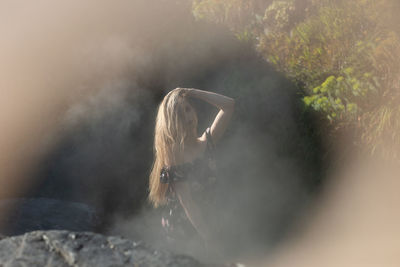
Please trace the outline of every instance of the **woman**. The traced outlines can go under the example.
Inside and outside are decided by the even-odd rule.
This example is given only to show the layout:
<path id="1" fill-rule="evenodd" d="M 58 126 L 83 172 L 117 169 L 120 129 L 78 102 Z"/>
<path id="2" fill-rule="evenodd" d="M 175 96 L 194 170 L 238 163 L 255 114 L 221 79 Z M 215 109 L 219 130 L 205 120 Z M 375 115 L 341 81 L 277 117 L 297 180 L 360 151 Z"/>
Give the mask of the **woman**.
<path id="1" fill-rule="evenodd" d="M 234 99 L 222 95 L 196 89 L 176 88 L 166 95 L 159 107 L 155 127 L 155 161 L 150 175 L 149 192 L 149 198 L 155 207 L 165 205 L 162 223 L 169 241 L 176 244 L 180 241 L 185 241 L 184 245 L 187 249 L 190 240 L 201 240 L 201 244 L 209 244 L 212 239 L 213 233 L 211 225 L 211 216 L 207 216 L 210 207 L 214 205 L 212 193 L 216 181 L 215 176 L 215 163 L 213 157 L 214 144 L 222 137 L 234 110 Z M 197 136 L 197 114 L 190 102 L 190 98 L 197 98 L 205 101 L 217 107 L 219 111 L 211 125 L 201 136 Z"/>

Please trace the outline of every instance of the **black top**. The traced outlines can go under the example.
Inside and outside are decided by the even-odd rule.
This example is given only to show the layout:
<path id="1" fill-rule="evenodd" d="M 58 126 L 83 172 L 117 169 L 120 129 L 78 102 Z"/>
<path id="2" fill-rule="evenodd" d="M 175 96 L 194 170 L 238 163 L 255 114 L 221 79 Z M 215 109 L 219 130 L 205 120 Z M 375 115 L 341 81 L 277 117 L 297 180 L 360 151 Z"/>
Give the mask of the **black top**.
<path id="1" fill-rule="evenodd" d="M 206 212 L 209 206 L 213 204 L 213 191 L 216 180 L 215 172 L 216 168 L 214 156 L 214 145 L 212 141 L 209 128 L 207 128 L 206 133 L 207 146 L 204 155 L 190 163 L 186 163 L 174 166 L 163 168 L 160 175 L 160 181 L 165 184 L 169 184 L 166 196 L 167 203 L 164 208 L 162 216 L 162 225 L 169 241 L 174 241 L 178 239 L 184 240 L 192 238 L 198 234 L 188 218 L 177 196 L 174 188 L 174 184 L 180 182 L 188 182 L 191 195 L 193 199 L 203 212 L 202 216 L 207 217 Z"/>

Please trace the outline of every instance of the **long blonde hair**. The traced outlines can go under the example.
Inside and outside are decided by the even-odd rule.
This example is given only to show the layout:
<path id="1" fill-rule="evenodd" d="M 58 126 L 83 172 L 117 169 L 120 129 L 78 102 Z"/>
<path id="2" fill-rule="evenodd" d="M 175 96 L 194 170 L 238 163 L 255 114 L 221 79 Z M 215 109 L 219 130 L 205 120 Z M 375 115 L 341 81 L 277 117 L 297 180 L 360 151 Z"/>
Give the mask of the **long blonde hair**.
<path id="1" fill-rule="evenodd" d="M 177 164 L 177 155 L 182 155 L 186 144 L 196 139 L 197 118 L 187 118 L 184 108 L 184 103 L 189 100 L 186 94 L 187 90 L 183 88 L 176 88 L 167 94 L 159 106 L 156 119 L 155 130 L 154 147 L 155 157 L 149 181 L 149 201 L 156 207 L 165 203 L 165 195 L 169 185 L 160 183 L 160 174 L 163 167 L 170 166 Z"/>

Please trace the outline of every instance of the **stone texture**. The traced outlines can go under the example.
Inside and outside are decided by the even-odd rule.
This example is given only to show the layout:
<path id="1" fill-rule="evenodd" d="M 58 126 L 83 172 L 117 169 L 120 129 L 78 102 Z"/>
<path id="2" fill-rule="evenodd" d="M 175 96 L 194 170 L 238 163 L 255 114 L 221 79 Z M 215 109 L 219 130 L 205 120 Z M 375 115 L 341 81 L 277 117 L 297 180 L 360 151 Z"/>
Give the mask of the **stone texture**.
<path id="1" fill-rule="evenodd" d="M 136 242 L 119 237 L 111 236 L 109 237 L 88 232 L 75 232 L 54 230 L 52 231 L 36 231 L 17 236 L 6 238 L 0 240 L 0 266 L 28 266 L 32 267 L 55 266 L 97 266 L 101 267 L 110 266 L 188 266 L 192 267 L 201 266 L 207 266 L 188 256 L 174 254 L 167 251 L 154 249 L 142 242 Z"/>

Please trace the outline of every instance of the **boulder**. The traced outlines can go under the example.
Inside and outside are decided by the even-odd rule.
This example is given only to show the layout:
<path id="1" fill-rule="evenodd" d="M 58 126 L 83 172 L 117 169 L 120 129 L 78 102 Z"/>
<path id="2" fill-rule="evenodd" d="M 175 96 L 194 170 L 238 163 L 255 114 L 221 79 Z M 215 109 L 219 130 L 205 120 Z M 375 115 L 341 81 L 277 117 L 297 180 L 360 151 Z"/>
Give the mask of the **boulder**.
<path id="1" fill-rule="evenodd" d="M 137 242 L 114 236 L 105 236 L 89 232 L 74 232 L 62 230 L 52 230 L 50 231 L 35 231 L 27 233 L 23 235 L 10 237 L 0 240 L 0 266 L 28 266 L 32 267 L 53 266 L 95 266 L 99 267 L 114 266 L 189 266 L 193 267 L 200 266 L 211 266 L 202 263 L 188 256 L 175 254 L 168 251 L 155 249 L 142 242 Z"/>

